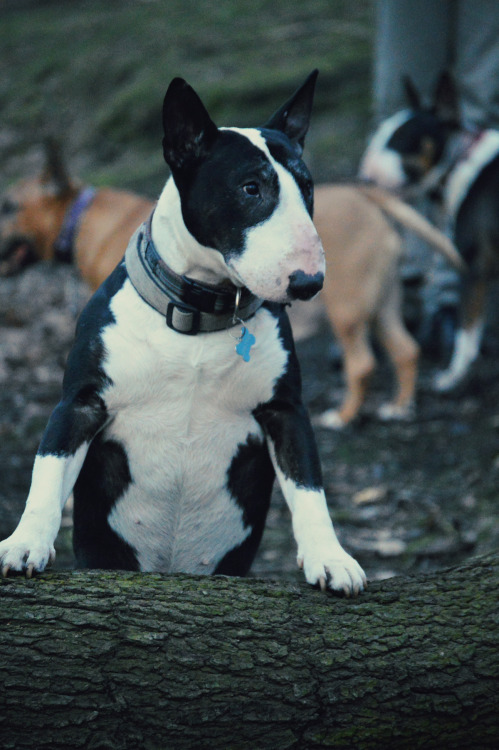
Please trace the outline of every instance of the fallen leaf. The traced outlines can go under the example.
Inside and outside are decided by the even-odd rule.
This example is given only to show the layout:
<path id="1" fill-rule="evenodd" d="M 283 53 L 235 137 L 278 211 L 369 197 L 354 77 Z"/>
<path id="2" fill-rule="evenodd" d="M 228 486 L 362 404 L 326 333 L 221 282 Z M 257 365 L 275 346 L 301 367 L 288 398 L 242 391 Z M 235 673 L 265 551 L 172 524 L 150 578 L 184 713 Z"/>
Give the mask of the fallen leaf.
<path id="1" fill-rule="evenodd" d="M 369 487 L 359 491 L 353 495 L 352 500 L 355 505 L 360 505 L 368 503 L 373 503 L 382 501 L 386 499 L 388 492 L 387 487 L 383 486 L 377 487 Z"/>

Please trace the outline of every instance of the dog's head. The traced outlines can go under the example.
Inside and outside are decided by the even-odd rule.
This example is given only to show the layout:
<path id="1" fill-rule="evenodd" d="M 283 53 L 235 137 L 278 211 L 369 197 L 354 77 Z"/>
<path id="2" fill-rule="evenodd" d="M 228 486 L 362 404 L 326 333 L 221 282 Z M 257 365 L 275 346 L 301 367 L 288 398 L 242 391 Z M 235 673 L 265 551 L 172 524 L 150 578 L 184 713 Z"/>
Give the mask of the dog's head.
<path id="1" fill-rule="evenodd" d="M 260 128 L 217 128 L 194 90 L 182 79 L 174 79 L 168 88 L 163 105 L 164 138 L 163 143 L 164 157 L 170 168 L 179 197 L 183 223 L 198 245 L 212 253 L 216 251 L 229 281 L 248 288 L 258 296 L 271 301 L 288 302 L 294 299 L 309 299 L 322 288 L 325 267 L 323 249 L 312 221 L 313 203 L 313 184 L 310 174 L 301 157 L 310 117 L 317 71 L 314 71 L 296 93 Z M 162 212 L 161 197 L 156 211 Z"/>
<path id="2" fill-rule="evenodd" d="M 54 244 L 61 226 L 68 201 L 73 197 L 76 191 L 69 179 L 57 148 L 53 142 L 46 142 L 46 162 L 43 172 L 37 177 L 19 182 L 0 197 L 0 276 L 14 275 L 39 260 L 47 260 L 54 258 Z"/>
<path id="3" fill-rule="evenodd" d="M 399 112 L 382 122 L 373 136 L 361 161 L 359 172 L 360 177 L 377 183 L 388 188 L 398 188 L 420 182 L 424 177 L 441 159 L 449 135 L 459 127 L 457 96 L 455 86 L 449 74 L 444 72 L 439 78 L 431 106 L 422 106 L 420 94 L 408 76 L 403 79 L 408 108 Z"/>

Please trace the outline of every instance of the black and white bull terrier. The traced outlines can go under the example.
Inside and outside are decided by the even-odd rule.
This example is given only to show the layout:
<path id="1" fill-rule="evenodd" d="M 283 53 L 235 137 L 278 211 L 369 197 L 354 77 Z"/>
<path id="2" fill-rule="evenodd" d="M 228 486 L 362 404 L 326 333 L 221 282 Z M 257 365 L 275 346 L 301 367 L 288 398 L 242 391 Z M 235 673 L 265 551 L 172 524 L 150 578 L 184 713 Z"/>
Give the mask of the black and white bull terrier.
<path id="1" fill-rule="evenodd" d="M 349 594 L 361 591 L 367 579 L 357 562 L 341 548 L 328 514 L 315 439 L 301 397 L 300 373 L 285 307 L 291 300 L 312 298 L 321 288 L 324 276 L 324 252 L 312 221 L 313 184 L 301 155 L 309 121 L 317 71 L 261 129 L 217 128 L 195 92 L 181 79 L 172 80 L 163 104 L 164 156 L 172 172 L 149 222 L 139 228 L 129 243 L 124 259 L 94 295 L 80 317 L 63 384 L 63 394 L 48 423 L 35 460 L 32 483 L 25 510 L 16 531 L 0 545 L 3 576 L 12 571 L 41 572 L 54 555 L 54 543 L 67 497 L 74 493 L 74 551 L 79 567 L 204 574 L 246 575 L 262 536 L 275 474 L 291 511 L 298 561 L 308 582 Z"/>
<path id="2" fill-rule="evenodd" d="M 491 281 L 499 275 L 499 131 L 491 129 L 476 131 L 462 130 L 455 86 L 449 74 L 443 73 L 438 82 L 433 103 L 429 107 L 422 106 L 420 95 L 409 78 L 404 79 L 409 108 L 397 113 L 383 122 L 371 140 L 360 165 L 360 176 L 390 188 L 418 185 L 424 193 L 441 201 L 450 233 L 468 268 L 462 279 L 460 322 L 449 367 L 436 377 L 435 386 L 438 391 L 449 391 L 463 380 L 479 353 L 484 326 L 487 291 Z"/>

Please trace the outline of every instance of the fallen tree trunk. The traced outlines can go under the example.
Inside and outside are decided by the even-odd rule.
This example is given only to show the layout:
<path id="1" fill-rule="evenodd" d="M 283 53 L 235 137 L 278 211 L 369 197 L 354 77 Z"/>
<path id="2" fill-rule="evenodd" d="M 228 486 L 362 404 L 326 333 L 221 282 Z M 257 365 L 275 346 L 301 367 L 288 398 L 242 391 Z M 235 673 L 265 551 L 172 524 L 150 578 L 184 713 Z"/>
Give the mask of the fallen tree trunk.
<path id="1" fill-rule="evenodd" d="M 0 706 L 0 747 L 5 748 L 110 748 L 260 750 L 334 748 L 460 749 L 497 747 L 499 720 L 499 556 L 493 556 L 433 575 L 375 583 L 357 600 L 338 599 L 307 587 L 248 579 L 202 578 L 103 572 L 47 573 L 32 581 L 21 578 L 2 580 L 0 588 L 0 683 L 4 690 Z"/>

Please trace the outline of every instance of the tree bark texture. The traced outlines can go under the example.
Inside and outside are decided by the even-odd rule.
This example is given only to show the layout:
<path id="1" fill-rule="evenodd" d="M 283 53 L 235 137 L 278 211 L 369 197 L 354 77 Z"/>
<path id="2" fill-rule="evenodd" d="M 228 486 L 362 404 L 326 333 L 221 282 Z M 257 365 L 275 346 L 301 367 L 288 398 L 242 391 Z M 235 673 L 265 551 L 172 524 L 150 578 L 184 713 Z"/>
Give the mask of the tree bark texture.
<path id="1" fill-rule="evenodd" d="M 314 750 L 318 748 L 476 749 L 497 748 L 499 741 L 499 556 L 492 556 L 432 575 L 375 582 L 357 599 L 341 599 L 301 585 L 256 580 L 107 572 L 46 573 L 31 581 L 20 577 L 0 581 L 0 747 L 32 750 L 66 748 L 157 750 L 264 750 Z"/>

